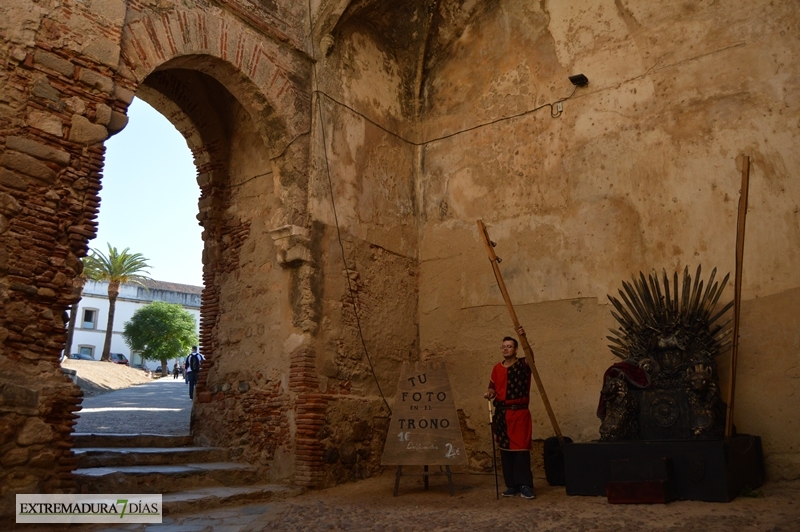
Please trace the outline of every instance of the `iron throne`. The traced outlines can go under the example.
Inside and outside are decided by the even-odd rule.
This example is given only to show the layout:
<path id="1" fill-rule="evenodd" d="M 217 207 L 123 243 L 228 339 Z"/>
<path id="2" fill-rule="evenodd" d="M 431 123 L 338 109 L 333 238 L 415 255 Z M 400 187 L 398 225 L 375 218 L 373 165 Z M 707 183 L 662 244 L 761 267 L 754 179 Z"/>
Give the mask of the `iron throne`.
<path id="1" fill-rule="evenodd" d="M 731 319 L 717 323 L 733 307 L 733 301 L 716 310 L 718 302 L 730 276 L 715 284 L 716 267 L 705 285 L 700 279 L 701 269 L 699 265 L 693 283 L 687 267 L 684 271 L 680 288 L 676 271 L 671 284 L 665 270 L 660 283 L 656 272 L 646 277 L 640 272 L 638 280 L 634 275 L 631 283 L 624 282 L 619 294 L 622 300 L 608 296 L 616 311 L 611 313 L 621 326 L 609 336 L 611 351 L 622 360 L 606 371 L 597 414 L 603 420 L 600 429 L 601 440 L 608 441 L 643 439 L 718 439 L 723 437 L 726 407 L 720 397 L 719 381 L 715 359 L 730 343 Z"/>

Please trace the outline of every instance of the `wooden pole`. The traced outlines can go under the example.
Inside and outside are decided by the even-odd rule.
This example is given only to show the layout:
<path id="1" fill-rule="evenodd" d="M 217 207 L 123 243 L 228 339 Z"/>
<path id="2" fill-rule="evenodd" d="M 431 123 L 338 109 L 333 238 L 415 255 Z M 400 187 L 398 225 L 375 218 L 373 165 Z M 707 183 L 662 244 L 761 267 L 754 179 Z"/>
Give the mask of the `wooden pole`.
<path id="1" fill-rule="evenodd" d="M 491 437 L 493 453 L 493 458 L 494 472 L 496 488 L 496 499 L 499 500 L 499 481 L 497 463 L 497 455 L 496 450 L 493 417 L 492 400 L 487 400 L 488 405 L 489 417 L 489 424 L 491 433 Z"/>
<path id="2" fill-rule="evenodd" d="M 519 329 L 520 325 L 499 269 L 499 260 L 494 252 L 494 246 L 489 238 L 487 230 L 482 221 L 478 219 L 477 224 L 481 235 L 487 248 L 488 255 L 497 281 L 513 323 L 515 332 Z M 525 335 L 519 335 L 520 344 L 521 344 L 545 408 L 559 442 L 563 444 L 564 440 L 537 369 L 536 369 L 533 352 Z"/>
<path id="3" fill-rule="evenodd" d="M 743 156 L 742 163 L 742 176 L 740 198 L 738 209 L 736 249 L 736 258 L 733 329 L 733 336 L 731 349 L 730 386 L 727 401 L 727 415 L 725 433 L 726 438 L 730 438 L 732 434 L 736 375 L 738 352 L 742 278 L 744 245 L 749 186 L 750 156 Z"/>

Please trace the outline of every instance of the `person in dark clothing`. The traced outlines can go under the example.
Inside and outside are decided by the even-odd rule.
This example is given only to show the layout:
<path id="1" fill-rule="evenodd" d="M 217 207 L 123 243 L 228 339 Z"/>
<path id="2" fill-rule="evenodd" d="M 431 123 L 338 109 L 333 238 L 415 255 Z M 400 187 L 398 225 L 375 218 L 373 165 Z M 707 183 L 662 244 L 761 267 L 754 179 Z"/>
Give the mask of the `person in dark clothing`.
<path id="1" fill-rule="evenodd" d="M 204 359 L 203 355 L 197 351 L 197 346 L 193 346 L 192 351 L 186 359 L 185 364 L 185 368 L 187 379 L 189 386 L 189 397 L 193 398 L 194 389 L 197 383 L 201 364 Z"/>

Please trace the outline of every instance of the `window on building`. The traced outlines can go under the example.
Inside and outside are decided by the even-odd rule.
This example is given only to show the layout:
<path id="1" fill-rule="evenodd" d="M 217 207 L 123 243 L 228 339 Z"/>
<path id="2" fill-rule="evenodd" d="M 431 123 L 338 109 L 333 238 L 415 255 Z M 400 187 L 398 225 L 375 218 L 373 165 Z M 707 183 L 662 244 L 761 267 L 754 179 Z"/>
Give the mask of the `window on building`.
<path id="1" fill-rule="evenodd" d="M 94 346 L 79 346 L 79 353 L 82 355 L 87 355 L 92 358 L 94 358 Z"/>
<path id="2" fill-rule="evenodd" d="M 96 329 L 97 325 L 97 319 L 98 313 L 97 309 L 83 308 L 83 317 L 82 328 L 87 329 Z"/>

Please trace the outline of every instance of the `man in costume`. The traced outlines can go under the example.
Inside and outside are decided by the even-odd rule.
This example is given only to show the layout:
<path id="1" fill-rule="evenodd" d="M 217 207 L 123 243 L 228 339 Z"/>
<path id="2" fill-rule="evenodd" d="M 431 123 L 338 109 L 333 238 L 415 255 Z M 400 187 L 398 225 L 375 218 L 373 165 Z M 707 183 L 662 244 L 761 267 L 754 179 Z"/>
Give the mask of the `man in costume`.
<path id="1" fill-rule="evenodd" d="M 502 344 L 502 361 L 494 366 L 485 398 L 493 401 L 495 407 L 492 426 L 500 450 L 503 475 L 507 489 L 502 496 L 510 497 L 520 494 L 523 498 L 534 499 L 532 474 L 530 460 L 532 425 L 531 413 L 528 409 L 531 383 L 531 369 L 524 357 L 520 358 L 516 357 L 518 342 L 514 337 L 504 337 Z M 518 331 L 521 337 L 526 334 L 521 326 Z"/>

